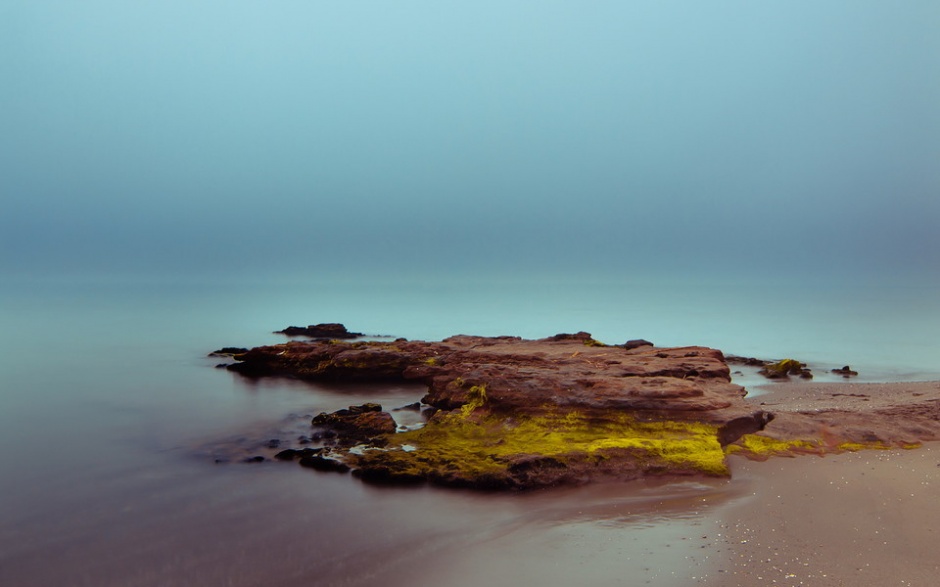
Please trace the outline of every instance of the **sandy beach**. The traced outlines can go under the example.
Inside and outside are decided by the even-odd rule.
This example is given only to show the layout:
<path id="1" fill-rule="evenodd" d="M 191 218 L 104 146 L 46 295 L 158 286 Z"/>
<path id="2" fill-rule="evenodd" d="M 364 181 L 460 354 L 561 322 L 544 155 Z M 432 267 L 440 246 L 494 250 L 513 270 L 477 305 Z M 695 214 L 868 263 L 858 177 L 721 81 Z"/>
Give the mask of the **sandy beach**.
<path id="1" fill-rule="evenodd" d="M 940 443 L 930 440 L 917 449 L 868 450 L 819 456 L 775 457 L 765 462 L 753 462 L 740 457 L 730 457 L 735 482 L 746 484 L 744 495 L 723 509 L 716 522 L 716 534 L 710 545 L 723 562 L 709 578 L 708 584 L 725 587 L 765 585 L 829 587 L 840 586 L 934 586 L 940 567 L 936 544 L 940 533 L 940 508 L 936 499 L 940 478 Z M 873 430 L 906 437 L 913 428 L 922 429 L 925 437 L 934 437 L 938 423 L 934 414 L 940 400 L 940 382 L 876 384 L 827 384 L 797 383 L 773 385 L 751 400 L 781 414 L 815 412 L 838 414 L 853 412 L 864 419 L 867 413 Z"/>

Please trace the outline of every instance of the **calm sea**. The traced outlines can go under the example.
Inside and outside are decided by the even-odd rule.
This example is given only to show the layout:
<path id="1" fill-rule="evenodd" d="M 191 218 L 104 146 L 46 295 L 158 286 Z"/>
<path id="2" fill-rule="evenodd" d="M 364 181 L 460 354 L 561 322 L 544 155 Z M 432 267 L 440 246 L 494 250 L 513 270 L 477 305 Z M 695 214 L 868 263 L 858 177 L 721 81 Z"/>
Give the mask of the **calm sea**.
<path id="1" fill-rule="evenodd" d="M 492 280 L 477 276 L 461 279 L 249 283 L 159 279 L 9 280 L 0 285 L 0 444 L 4 447 L 0 477 L 0 585 L 35 586 L 308 586 L 546 584 L 691 586 L 716 569 L 698 545 L 706 516 L 743 493 L 737 482 L 661 484 L 642 483 L 508 495 L 482 495 L 452 490 L 370 488 L 347 476 L 316 473 L 283 463 L 242 464 L 236 460 L 275 438 L 289 444 L 311 415 L 370 399 L 394 408 L 420 398 L 420 386 L 327 387 L 286 381 L 250 383 L 215 367 L 207 352 L 223 346 L 252 346 L 284 340 L 270 332 L 295 323 L 338 322 L 365 333 L 437 340 L 456 333 L 534 337 L 584 330 L 609 344 L 642 337 L 661 345 L 710 345 L 734 354 L 804 360 L 820 372 L 849 363 L 868 381 L 940 379 L 940 314 L 936 287 L 880 283 L 807 283 L 661 279 L 612 282 L 558 278 Z"/>

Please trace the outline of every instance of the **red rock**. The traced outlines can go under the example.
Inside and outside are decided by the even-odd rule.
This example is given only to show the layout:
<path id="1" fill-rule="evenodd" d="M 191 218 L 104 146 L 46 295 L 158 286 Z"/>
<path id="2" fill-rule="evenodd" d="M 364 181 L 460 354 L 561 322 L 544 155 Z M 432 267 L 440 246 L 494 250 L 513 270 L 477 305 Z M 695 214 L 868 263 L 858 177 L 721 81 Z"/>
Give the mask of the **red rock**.
<path id="1" fill-rule="evenodd" d="M 397 340 L 393 342 L 298 342 L 255 348 L 241 355 L 229 369 L 251 376 L 286 376 L 315 380 L 423 381 L 429 388 L 422 401 L 440 410 L 429 422 L 424 440 L 441 437 L 446 446 L 450 426 L 479 426 L 481 434 L 511 433 L 518 422 L 554 422 L 545 434 L 557 434 L 558 423 L 570 414 L 590 430 L 623 429 L 624 422 L 651 423 L 703 424 L 711 427 L 715 450 L 765 426 L 770 417 L 744 402 L 745 389 L 730 382 L 730 372 L 721 351 L 703 347 L 657 348 L 646 344 L 632 347 L 605 346 L 584 332 L 535 340 L 505 337 L 454 336 L 439 342 Z M 521 488 L 566 483 L 582 483 L 597 478 L 631 478 L 647 474 L 703 474 L 694 463 L 657 457 L 637 448 L 605 448 L 602 434 L 590 450 L 582 448 L 560 453 L 556 446 L 544 455 L 537 448 L 504 454 L 504 449 L 494 448 L 491 456 L 481 455 L 479 447 L 473 449 L 474 467 L 461 462 L 460 449 L 410 454 L 401 450 L 373 451 L 348 457 L 363 479 L 379 482 L 426 480 L 440 484 L 486 488 Z M 353 409 L 317 416 L 312 422 L 356 439 L 385 433 L 393 450 L 397 439 L 411 436 L 394 434 L 394 423 L 386 412 Z M 705 474 L 721 474 L 723 453 L 718 455 L 719 465 L 710 464 Z"/>

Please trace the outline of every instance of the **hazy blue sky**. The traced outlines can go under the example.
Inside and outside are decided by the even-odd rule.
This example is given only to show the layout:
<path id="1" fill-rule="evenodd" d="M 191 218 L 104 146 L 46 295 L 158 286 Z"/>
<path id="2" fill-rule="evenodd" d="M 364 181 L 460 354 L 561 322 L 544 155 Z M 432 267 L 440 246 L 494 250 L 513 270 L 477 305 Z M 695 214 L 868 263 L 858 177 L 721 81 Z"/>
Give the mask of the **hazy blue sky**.
<path id="1" fill-rule="evenodd" d="M 354 273 L 424 269 L 535 271 L 601 270 L 616 275 L 653 268 L 678 272 L 710 267 L 883 271 L 895 269 L 937 273 L 940 262 L 940 7 L 938 0 L 872 1 L 480 1 L 467 2 L 159 1 L 0 1 L 0 270 L 7 272 L 295 272 L 301 275 L 337 270 Z"/>

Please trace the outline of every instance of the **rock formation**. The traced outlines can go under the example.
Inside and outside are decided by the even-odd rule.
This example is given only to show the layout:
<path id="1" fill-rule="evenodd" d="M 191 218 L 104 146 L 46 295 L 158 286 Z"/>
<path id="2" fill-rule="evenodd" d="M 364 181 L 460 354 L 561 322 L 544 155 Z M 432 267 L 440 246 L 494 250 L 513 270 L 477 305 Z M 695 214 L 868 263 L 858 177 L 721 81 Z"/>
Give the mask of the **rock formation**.
<path id="1" fill-rule="evenodd" d="M 442 485 L 500 489 L 583 483 L 598 479 L 630 479 L 652 474 L 728 476 L 724 446 L 763 428 L 772 416 L 744 402 L 745 389 L 731 383 L 729 370 L 720 351 L 702 347 L 658 348 L 648 343 L 607 346 L 583 332 L 535 340 L 506 337 L 455 336 L 440 342 L 406 341 L 338 341 L 293 342 L 255 348 L 238 355 L 228 368 L 249 377 L 284 376 L 313 380 L 422 381 L 429 387 L 421 401 L 435 410 L 423 428 L 397 433 L 391 415 L 372 403 L 314 417 L 312 426 L 335 434 L 336 439 L 326 464 L 323 455 L 306 455 L 307 465 L 342 470 L 344 464 L 365 481 L 394 483 L 429 482 Z"/>

